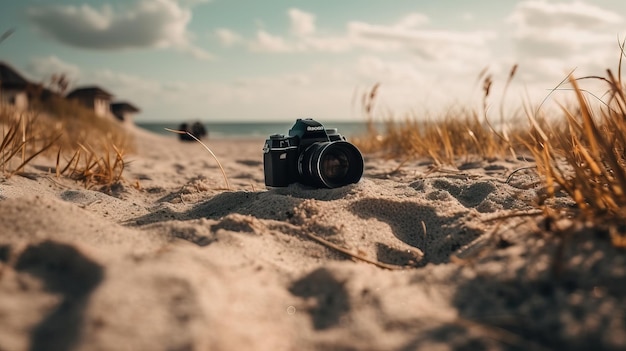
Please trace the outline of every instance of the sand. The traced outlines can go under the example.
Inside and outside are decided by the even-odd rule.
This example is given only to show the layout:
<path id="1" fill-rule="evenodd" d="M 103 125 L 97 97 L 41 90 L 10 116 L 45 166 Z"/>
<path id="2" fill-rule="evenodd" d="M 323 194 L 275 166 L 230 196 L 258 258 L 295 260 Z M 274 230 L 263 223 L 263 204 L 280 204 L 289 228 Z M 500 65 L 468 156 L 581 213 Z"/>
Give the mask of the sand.
<path id="1" fill-rule="evenodd" d="M 262 139 L 210 139 L 206 141 L 222 163 L 231 185 L 229 190 L 216 163 L 200 145 L 132 129 L 137 136 L 138 152 L 129 156 L 123 183 L 105 192 L 53 175 L 51 159 L 37 158 L 22 175 L 0 176 L 0 350 L 523 350 L 622 350 L 626 348 L 626 262 L 624 254 L 610 246 L 605 234 L 580 226 L 562 238 L 545 233 L 545 226 L 568 226 L 568 222 L 548 223 L 532 213 L 541 185 L 529 159 L 459 159 L 459 168 L 435 167 L 425 159 L 404 163 L 366 154 L 364 178 L 357 184 L 335 189 L 313 189 L 295 184 L 284 188 L 266 189 L 263 178 Z M 507 214 L 523 212 L 528 216 L 504 218 Z M 561 206 L 570 206 L 567 198 L 561 198 Z"/>

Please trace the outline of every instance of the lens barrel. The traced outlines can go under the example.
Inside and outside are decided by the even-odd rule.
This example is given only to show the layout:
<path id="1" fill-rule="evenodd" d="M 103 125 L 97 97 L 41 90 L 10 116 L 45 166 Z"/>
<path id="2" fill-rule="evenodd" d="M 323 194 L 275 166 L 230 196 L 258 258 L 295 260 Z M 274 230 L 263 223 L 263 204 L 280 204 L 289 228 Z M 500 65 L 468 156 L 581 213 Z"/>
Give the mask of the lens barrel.
<path id="1" fill-rule="evenodd" d="M 298 166 L 299 175 L 302 183 L 320 187 L 335 188 L 358 182 L 363 174 L 364 163 L 363 158 L 359 150 L 352 144 L 346 141 L 333 141 L 329 142 L 318 142 L 311 145 L 300 155 Z"/>

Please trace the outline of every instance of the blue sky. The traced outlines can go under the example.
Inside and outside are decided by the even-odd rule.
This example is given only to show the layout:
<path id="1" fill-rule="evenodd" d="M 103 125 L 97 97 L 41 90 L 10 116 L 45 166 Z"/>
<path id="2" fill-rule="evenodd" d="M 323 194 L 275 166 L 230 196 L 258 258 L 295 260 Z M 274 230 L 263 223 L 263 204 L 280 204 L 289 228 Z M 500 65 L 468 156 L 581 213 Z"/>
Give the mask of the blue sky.
<path id="1" fill-rule="evenodd" d="M 399 0 L 265 0 L 57 0 L 3 1 L 0 5 L 0 33 L 14 27 L 16 33 L 0 44 L 0 59 L 11 64 L 32 80 L 45 82 L 53 73 L 66 73 L 74 86 L 98 85 L 113 93 L 117 99 L 130 101 L 143 109 L 136 121 L 176 121 L 192 119 L 230 121 L 285 121 L 310 116 L 322 120 L 360 120 L 358 98 L 376 83 L 380 83 L 378 109 L 397 115 L 436 115 L 455 104 L 470 106 L 480 99 L 480 87 L 475 80 L 486 66 L 496 81 L 493 88 L 496 100 L 512 65 L 519 64 L 516 84 L 506 96 L 512 100 L 528 95 L 533 100 L 540 100 L 573 68 L 576 75 L 602 74 L 606 68 L 616 68 L 619 56 L 618 39 L 626 37 L 626 2 L 619 0 L 573 1 L 564 0 L 484 1 L 458 0 L 419 1 Z"/>

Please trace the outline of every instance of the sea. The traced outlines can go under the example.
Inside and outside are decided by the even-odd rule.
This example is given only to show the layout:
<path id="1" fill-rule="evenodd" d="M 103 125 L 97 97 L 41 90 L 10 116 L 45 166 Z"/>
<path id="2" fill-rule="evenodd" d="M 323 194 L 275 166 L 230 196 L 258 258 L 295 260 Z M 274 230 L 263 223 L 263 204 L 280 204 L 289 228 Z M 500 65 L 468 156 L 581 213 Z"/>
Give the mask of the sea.
<path id="1" fill-rule="evenodd" d="M 295 121 L 291 122 L 205 122 L 203 123 L 208 133 L 208 137 L 225 138 L 266 138 L 273 134 L 288 134 L 288 130 L 292 127 Z M 367 126 L 365 121 L 350 122 L 342 121 L 340 122 L 324 122 L 323 125 L 327 128 L 336 128 L 338 132 L 348 138 L 360 136 L 365 134 L 367 130 Z M 175 130 L 179 129 L 181 122 L 136 122 L 137 126 L 157 134 L 176 136 L 176 134 L 166 130 L 166 128 Z"/>

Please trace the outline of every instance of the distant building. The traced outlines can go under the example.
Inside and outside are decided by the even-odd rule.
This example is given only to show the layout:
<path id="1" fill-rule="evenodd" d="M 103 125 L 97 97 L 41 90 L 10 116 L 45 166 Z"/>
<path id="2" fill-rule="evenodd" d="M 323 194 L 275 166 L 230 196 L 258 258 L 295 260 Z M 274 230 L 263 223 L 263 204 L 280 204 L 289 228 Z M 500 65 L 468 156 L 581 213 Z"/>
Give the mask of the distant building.
<path id="1" fill-rule="evenodd" d="M 29 109 L 36 105 L 36 102 L 44 102 L 64 98 L 60 93 L 45 87 L 41 84 L 32 83 L 26 79 L 19 73 L 9 65 L 0 60 L 0 109 L 9 108 L 13 111 L 21 112 Z M 136 113 L 140 112 L 139 108 L 127 102 L 110 103 L 114 95 L 97 86 L 85 86 L 73 90 L 64 97 L 68 100 L 73 100 L 93 111 L 97 116 L 104 117 L 110 117 L 114 116 L 121 121 L 132 123 L 132 115 Z"/>
<path id="2" fill-rule="evenodd" d="M 25 111 L 28 107 L 28 94 L 27 89 L 32 84 L 19 74 L 19 73 L 6 63 L 0 61 L 0 108 L 8 107 L 16 110 L 17 111 Z"/>
<path id="3" fill-rule="evenodd" d="M 67 99 L 77 101 L 84 106 L 94 111 L 97 116 L 105 117 L 110 115 L 112 94 L 97 86 L 90 86 L 75 89 L 67 94 Z"/>
<path id="4" fill-rule="evenodd" d="M 115 117 L 119 120 L 123 122 L 128 122 L 132 123 L 134 114 L 140 112 L 140 109 L 133 105 L 127 102 L 118 102 L 110 104 L 111 111 Z"/>

